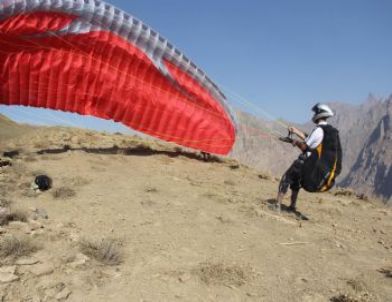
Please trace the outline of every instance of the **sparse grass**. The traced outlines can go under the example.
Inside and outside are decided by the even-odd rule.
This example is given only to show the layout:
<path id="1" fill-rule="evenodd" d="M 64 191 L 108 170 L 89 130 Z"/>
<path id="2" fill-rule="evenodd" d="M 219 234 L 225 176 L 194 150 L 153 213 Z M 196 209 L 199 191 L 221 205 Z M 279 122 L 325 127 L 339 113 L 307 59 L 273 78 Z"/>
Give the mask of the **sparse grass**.
<path id="1" fill-rule="evenodd" d="M 360 280 L 356 279 L 349 279 L 351 280 L 347 280 L 347 284 L 352 287 L 352 289 L 356 292 L 361 292 L 366 290 L 366 286 L 364 282 Z"/>
<path id="2" fill-rule="evenodd" d="M 378 301 L 374 296 L 369 293 L 365 292 L 362 293 L 353 295 L 349 294 L 341 294 L 331 298 L 330 301 L 333 302 L 369 302 Z"/>
<path id="3" fill-rule="evenodd" d="M 35 252 L 40 248 L 38 244 L 34 242 L 30 238 L 26 236 L 19 237 L 13 236 L 6 236 L 0 240 L 0 258 L 4 258 L 9 257 L 17 258 L 23 256 L 27 256 Z"/>
<path id="4" fill-rule="evenodd" d="M 86 185 L 90 183 L 90 179 L 89 181 L 88 179 L 78 176 L 70 178 L 66 179 L 65 178 L 65 182 L 71 186 L 82 186 Z"/>
<path id="5" fill-rule="evenodd" d="M 61 187 L 56 189 L 55 189 L 52 194 L 54 198 L 59 199 L 67 199 L 75 196 L 76 194 L 76 192 L 72 189 L 68 187 Z"/>
<path id="6" fill-rule="evenodd" d="M 200 280 L 209 285 L 211 284 L 220 285 L 239 287 L 243 285 L 248 281 L 248 277 L 246 272 L 243 267 L 236 265 L 226 265 L 222 263 L 214 263 L 206 262 L 201 264 L 192 272 L 200 278 Z"/>
<path id="7" fill-rule="evenodd" d="M 7 199 L 0 199 L 0 207 L 6 208 L 10 206 L 12 203 L 13 202 Z"/>
<path id="8" fill-rule="evenodd" d="M 224 184 L 230 186 L 234 186 L 237 184 L 232 180 L 226 180 L 225 179 Z"/>
<path id="9" fill-rule="evenodd" d="M 85 239 L 81 240 L 79 244 L 81 252 L 87 256 L 94 259 L 99 262 L 106 265 L 118 265 L 122 263 L 123 259 L 123 254 L 121 248 L 121 244 L 118 240 L 110 238 L 103 238 L 99 240 L 93 240 Z"/>

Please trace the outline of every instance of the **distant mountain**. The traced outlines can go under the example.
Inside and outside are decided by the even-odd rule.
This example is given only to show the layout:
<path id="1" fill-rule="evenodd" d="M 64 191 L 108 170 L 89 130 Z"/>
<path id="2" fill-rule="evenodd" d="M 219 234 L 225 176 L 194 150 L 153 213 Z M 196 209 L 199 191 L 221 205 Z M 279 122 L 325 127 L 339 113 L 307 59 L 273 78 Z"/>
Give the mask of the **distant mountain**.
<path id="1" fill-rule="evenodd" d="M 358 106 L 336 102 L 330 104 L 336 113 L 336 116 L 331 121 L 340 131 L 342 146 L 344 153 L 344 163 L 342 173 L 339 179 L 344 179 L 351 171 L 369 137 L 377 126 L 385 113 L 385 102 L 381 99 L 370 95 L 365 103 Z"/>
<path id="2" fill-rule="evenodd" d="M 368 111 L 362 117 L 362 122 L 360 125 L 368 124 L 366 122 L 377 122 L 369 135 L 362 134 L 361 139 L 365 137 L 365 142 L 360 150 L 356 160 L 351 167 L 350 171 L 342 182 L 343 186 L 353 187 L 362 192 L 375 194 L 381 196 L 387 200 L 391 200 L 392 196 L 392 96 L 383 102 L 374 103 Z M 349 142 L 354 141 L 354 137 L 347 137 Z"/>
<path id="3" fill-rule="evenodd" d="M 11 120 L 7 117 L 1 114 L 0 115 L 0 142 L 7 139 L 10 139 L 17 135 L 24 133 L 28 131 L 31 131 L 32 127 L 25 127 L 24 125 L 18 124 Z"/>

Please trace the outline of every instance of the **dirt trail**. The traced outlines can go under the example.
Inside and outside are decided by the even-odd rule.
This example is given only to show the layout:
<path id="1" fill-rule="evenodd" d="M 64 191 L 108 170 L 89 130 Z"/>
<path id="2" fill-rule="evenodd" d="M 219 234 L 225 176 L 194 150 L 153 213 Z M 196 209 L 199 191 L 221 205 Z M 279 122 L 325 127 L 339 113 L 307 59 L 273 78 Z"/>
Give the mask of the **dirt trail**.
<path id="1" fill-rule="evenodd" d="M 373 201 L 366 201 L 336 193 L 314 194 L 300 193 L 299 209 L 311 219 L 302 222 L 285 212 L 280 215 L 268 211 L 269 200 L 275 196 L 277 181 L 273 178 L 229 160 L 204 162 L 191 153 L 181 153 L 176 147 L 143 141 L 136 138 L 63 128 L 36 130 L 28 135 L 1 142 L 1 151 L 19 150 L 19 154 L 10 160 L 13 165 L 0 168 L 1 199 L 11 201 L 11 209 L 21 208 L 32 214 L 37 208 L 47 213 L 48 219 L 41 217 L 34 221 L 13 222 L 0 228 L 0 237 L 25 235 L 41 245 L 40 251 L 24 258 L 37 263 L 26 265 L 8 257 L 1 259 L 0 278 L 5 276 L 4 270 L 11 270 L 17 279 L 9 282 L 0 282 L 0 301 L 266 301 L 392 301 L 392 279 L 387 275 L 392 266 L 392 211 Z M 122 262 L 114 266 L 104 265 L 80 252 L 80 241 L 99 238 L 113 238 L 121 242 Z M 53 188 L 47 192 L 35 193 L 28 187 L 36 174 L 49 174 L 53 179 Z"/>

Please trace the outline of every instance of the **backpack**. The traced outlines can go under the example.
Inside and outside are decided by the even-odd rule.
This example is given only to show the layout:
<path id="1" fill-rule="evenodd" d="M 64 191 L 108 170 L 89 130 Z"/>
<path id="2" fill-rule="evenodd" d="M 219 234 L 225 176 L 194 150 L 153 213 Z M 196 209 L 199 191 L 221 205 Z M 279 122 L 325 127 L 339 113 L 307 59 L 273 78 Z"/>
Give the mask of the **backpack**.
<path id="1" fill-rule="evenodd" d="M 324 137 L 322 143 L 315 149 L 311 151 L 311 155 L 306 159 L 302 170 L 301 181 L 302 188 L 309 192 L 326 192 L 334 186 L 336 177 L 341 173 L 342 165 L 342 150 L 338 130 L 330 125 L 318 125 L 324 130 Z"/>
<path id="2" fill-rule="evenodd" d="M 52 181 L 51 178 L 45 175 L 38 175 L 35 179 L 35 181 L 34 181 L 40 191 L 45 191 L 50 189 L 52 185 Z"/>

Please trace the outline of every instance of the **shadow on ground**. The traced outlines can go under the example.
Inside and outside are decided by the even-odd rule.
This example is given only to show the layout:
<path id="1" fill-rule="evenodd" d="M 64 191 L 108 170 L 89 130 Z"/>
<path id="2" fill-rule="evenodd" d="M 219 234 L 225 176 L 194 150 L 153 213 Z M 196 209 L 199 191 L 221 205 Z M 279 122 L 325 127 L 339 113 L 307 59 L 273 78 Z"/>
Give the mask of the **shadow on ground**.
<path id="1" fill-rule="evenodd" d="M 73 148 L 67 145 L 64 145 L 63 148 L 51 149 L 43 149 L 35 152 L 40 155 L 47 154 L 59 154 L 64 153 L 70 151 L 82 151 L 88 153 L 105 155 L 120 154 L 130 156 L 146 156 L 165 155 L 169 157 L 177 157 L 182 156 L 190 159 L 207 162 L 212 162 L 223 163 L 224 160 L 214 155 L 209 154 L 202 152 L 201 153 L 189 152 L 181 149 L 169 150 L 155 150 L 148 146 L 142 145 L 138 145 L 134 147 L 121 148 L 115 145 L 113 147 L 105 148 L 88 148 L 84 147 L 78 148 Z"/>

